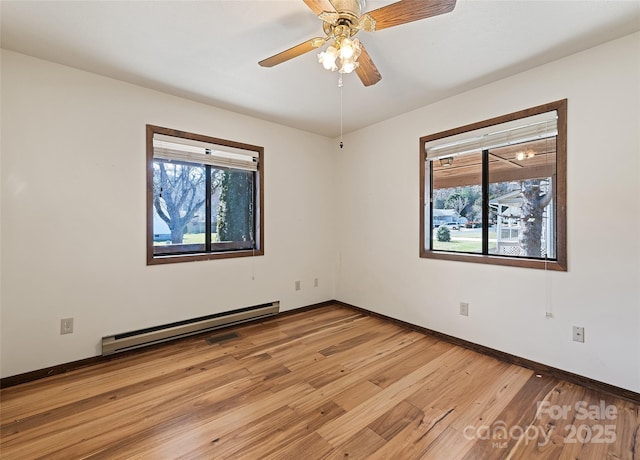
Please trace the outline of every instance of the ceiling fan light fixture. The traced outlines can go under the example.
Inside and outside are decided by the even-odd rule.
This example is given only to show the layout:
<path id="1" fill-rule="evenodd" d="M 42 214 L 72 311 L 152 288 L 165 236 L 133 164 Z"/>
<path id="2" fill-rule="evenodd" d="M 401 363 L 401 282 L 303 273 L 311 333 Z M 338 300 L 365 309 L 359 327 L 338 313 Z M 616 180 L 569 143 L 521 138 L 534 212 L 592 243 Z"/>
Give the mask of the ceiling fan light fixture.
<path id="1" fill-rule="evenodd" d="M 516 155 L 516 160 L 519 161 L 523 161 L 523 160 L 532 158 L 535 156 L 535 152 L 532 150 L 527 150 L 526 152 L 524 151 L 519 151 Z"/>
<path id="2" fill-rule="evenodd" d="M 338 55 L 338 51 L 334 46 L 329 46 L 326 51 L 322 52 L 318 54 L 318 59 L 325 69 L 333 71 L 337 70 L 336 61 Z"/>
<path id="3" fill-rule="evenodd" d="M 353 40 L 347 38 L 340 39 L 336 39 L 334 45 L 327 48 L 327 50 L 318 54 L 318 60 L 326 70 L 337 71 L 342 74 L 353 72 L 359 65 L 357 60 L 362 51 L 358 38 Z M 335 63 L 339 58 L 339 66 Z"/>

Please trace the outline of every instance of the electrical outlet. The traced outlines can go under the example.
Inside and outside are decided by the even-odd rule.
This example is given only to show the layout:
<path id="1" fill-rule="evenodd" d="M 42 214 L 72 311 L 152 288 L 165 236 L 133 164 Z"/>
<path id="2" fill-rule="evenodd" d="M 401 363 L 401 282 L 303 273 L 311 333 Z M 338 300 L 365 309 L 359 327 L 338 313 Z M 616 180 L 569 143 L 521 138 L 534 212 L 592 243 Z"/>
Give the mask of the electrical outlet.
<path id="1" fill-rule="evenodd" d="M 315 278 L 314 281 L 314 287 L 318 287 L 319 286 L 319 282 L 318 278 Z"/>
<path id="2" fill-rule="evenodd" d="M 295 280 L 295 290 L 298 291 L 301 289 L 300 282 L 298 279 L 296 282 Z"/>
<path id="3" fill-rule="evenodd" d="M 68 318 L 64 319 L 61 319 L 60 324 L 60 333 L 61 335 L 65 334 L 69 334 L 73 333 L 74 319 L 72 318 Z"/>
<path id="4" fill-rule="evenodd" d="M 469 316 L 469 304 L 466 302 L 460 302 L 460 315 L 467 316 Z"/>
<path id="5" fill-rule="evenodd" d="M 573 327 L 573 341 L 577 342 L 584 343 L 585 339 L 584 338 L 584 327 L 574 326 Z"/>

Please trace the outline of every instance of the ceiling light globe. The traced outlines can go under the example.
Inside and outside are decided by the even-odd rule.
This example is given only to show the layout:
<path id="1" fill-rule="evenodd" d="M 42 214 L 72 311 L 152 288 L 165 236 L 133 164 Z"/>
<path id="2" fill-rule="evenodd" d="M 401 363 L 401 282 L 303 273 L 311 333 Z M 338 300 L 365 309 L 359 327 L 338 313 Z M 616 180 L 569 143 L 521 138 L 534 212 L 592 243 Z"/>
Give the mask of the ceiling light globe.
<path id="1" fill-rule="evenodd" d="M 338 53 L 337 49 L 331 45 L 326 52 L 322 52 L 318 54 L 318 60 L 323 66 L 326 70 L 336 70 L 336 60 Z"/>
<path id="2" fill-rule="evenodd" d="M 322 62 L 323 68 L 327 70 L 333 70 L 336 68 L 335 61 L 330 59 L 324 59 Z"/>
<path id="3" fill-rule="evenodd" d="M 339 54 L 341 59 L 349 59 L 353 57 L 355 53 L 355 51 L 352 40 L 351 40 L 347 38 L 343 39 L 340 45 Z"/>
<path id="4" fill-rule="evenodd" d="M 358 65 L 356 62 L 350 59 L 342 59 L 341 64 L 341 66 L 339 72 L 342 73 L 349 73 L 353 72 Z"/>
<path id="5" fill-rule="evenodd" d="M 353 45 L 354 53 L 353 60 L 356 61 L 361 54 L 362 50 L 360 42 L 357 38 L 353 40 Z"/>

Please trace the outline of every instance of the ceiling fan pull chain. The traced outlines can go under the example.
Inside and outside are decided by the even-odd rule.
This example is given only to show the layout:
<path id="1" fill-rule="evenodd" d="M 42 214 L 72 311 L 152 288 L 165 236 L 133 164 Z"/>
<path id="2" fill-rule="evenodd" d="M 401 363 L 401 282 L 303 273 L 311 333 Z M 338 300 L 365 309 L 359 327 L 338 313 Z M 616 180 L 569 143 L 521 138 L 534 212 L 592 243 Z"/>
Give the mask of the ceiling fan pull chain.
<path id="1" fill-rule="evenodd" d="M 341 149 L 342 149 L 344 145 L 343 142 L 343 81 L 342 74 L 340 74 L 338 81 L 338 86 L 340 90 L 340 140 L 339 145 Z"/>

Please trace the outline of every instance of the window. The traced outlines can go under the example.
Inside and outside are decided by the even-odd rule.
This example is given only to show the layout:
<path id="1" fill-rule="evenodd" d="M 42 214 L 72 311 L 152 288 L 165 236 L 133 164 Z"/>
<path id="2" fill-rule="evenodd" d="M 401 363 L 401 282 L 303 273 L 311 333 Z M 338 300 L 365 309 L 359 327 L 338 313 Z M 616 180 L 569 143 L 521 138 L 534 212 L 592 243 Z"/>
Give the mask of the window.
<path id="1" fill-rule="evenodd" d="M 565 99 L 470 125 L 420 138 L 420 212 L 420 257 L 558 270 L 566 271 L 566 123 L 567 103 Z"/>
<path id="2" fill-rule="evenodd" d="M 147 125 L 147 265 L 221 258 L 264 255 L 263 232 L 263 148 L 216 138 Z"/>

